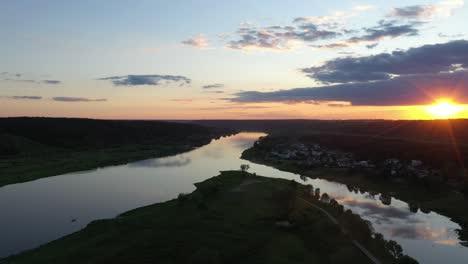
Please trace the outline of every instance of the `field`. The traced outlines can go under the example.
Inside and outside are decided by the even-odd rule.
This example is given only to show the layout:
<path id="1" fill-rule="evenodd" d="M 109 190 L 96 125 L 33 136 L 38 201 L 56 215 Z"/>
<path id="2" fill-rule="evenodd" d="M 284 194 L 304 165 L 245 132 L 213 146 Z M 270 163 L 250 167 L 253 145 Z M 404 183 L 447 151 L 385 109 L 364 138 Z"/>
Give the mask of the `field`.
<path id="1" fill-rule="evenodd" d="M 95 221 L 83 230 L 22 254 L 5 259 L 2 263 L 176 263 L 349 263 L 350 258 L 357 263 L 369 263 L 369 259 L 353 244 L 351 240 L 357 240 L 384 263 L 415 263 L 413 260 L 401 254 L 401 248 L 395 242 L 385 241 L 379 234 L 372 238 L 370 229 L 359 217 L 349 212 L 343 212 L 342 207 L 334 203 L 319 202 L 319 197 L 309 197 L 307 187 L 291 181 L 261 177 L 238 171 L 227 171 L 218 176 L 197 184 L 197 190 L 191 194 L 181 195 L 174 200 L 129 211 L 114 219 Z M 332 223 L 320 210 L 303 202 L 305 200 L 328 211 L 343 224 L 347 234 L 336 224 Z M 281 222 L 288 222 L 286 226 L 279 226 Z"/>

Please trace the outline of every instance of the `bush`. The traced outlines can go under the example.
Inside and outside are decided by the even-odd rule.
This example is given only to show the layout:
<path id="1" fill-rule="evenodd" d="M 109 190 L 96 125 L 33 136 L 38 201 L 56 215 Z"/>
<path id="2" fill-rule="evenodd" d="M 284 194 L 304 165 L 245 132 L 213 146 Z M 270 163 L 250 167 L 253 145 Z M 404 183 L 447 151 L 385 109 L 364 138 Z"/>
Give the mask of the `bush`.
<path id="1" fill-rule="evenodd" d="M 188 198 L 188 195 L 184 193 L 179 193 L 177 197 L 177 198 L 179 205 L 183 205 Z"/>

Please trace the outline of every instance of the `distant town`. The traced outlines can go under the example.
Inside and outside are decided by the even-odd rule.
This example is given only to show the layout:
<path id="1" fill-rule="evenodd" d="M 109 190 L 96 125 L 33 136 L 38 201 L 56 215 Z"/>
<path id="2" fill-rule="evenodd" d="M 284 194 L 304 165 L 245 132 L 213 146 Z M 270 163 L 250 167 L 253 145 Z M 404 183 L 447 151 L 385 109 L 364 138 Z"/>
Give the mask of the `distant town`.
<path id="1" fill-rule="evenodd" d="M 328 168 L 365 169 L 377 168 L 377 164 L 370 160 L 358 160 L 353 153 L 328 149 L 318 144 L 307 144 L 298 142 L 290 144 L 286 143 L 281 143 L 274 145 L 265 157 L 266 160 L 287 161 L 291 162 L 303 168 L 317 168 L 321 167 Z M 402 178 L 413 177 L 422 178 L 441 173 L 437 170 L 429 167 L 419 160 L 403 161 L 395 157 L 390 159 L 385 159 L 381 165 L 385 175 L 394 178 Z M 255 144 L 256 147 L 261 146 L 266 138 L 262 137 Z"/>

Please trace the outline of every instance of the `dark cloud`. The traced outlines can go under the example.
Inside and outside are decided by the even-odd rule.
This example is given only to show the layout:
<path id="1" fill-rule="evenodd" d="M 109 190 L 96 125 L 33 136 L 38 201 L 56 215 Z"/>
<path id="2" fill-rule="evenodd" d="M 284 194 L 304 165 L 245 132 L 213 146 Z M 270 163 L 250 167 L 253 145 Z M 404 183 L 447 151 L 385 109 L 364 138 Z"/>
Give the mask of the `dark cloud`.
<path id="1" fill-rule="evenodd" d="M 342 34 L 340 32 L 326 29 L 322 26 L 319 26 L 309 22 L 303 23 L 295 27 L 291 26 L 272 26 L 260 28 L 254 27 L 246 27 L 240 28 L 237 32 L 240 38 L 241 39 L 230 41 L 227 46 L 234 49 L 249 49 L 254 48 L 261 49 L 284 50 L 292 49 L 292 42 L 295 41 L 312 42 L 334 38 Z"/>
<path id="2" fill-rule="evenodd" d="M 207 89 L 214 89 L 223 88 L 224 86 L 224 84 L 216 83 L 217 84 L 213 84 L 202 86 L 202 88 Z"/>
<path id="3" fill-rule="evenodd" d="M 98 99 L 94 99 L 78 97 L 55 97 L 51 98 L 55 101 L 64 102 L 104 102 L 108 100 L 103 98 Z"/>
<path id="4" fill-rule="evenodd" d="M 381 20 L 376 27 L 364 28 L 364 33 L 363 35 L 350 38 L 345 43 L 352 44 L 358 44 L 364 42 L 375 42 L 387 37 L 394 38 L 402 36 L 417 36 L 420 31 L 416 27 L 422 24 L 419 22 L 415 22 L 403 24 L 400 24 L 396 21 L 387 21 Z"/>
<path id="5" fill-rule="evenodd" d="M 23 76 L 20 74 L 11 74 L 7 72 L 4 72 L 0 74 L 3 75 L 7 78 L 3 79 L 5 81 L 19 82 L 30 83 L 45 84 L 54 85 L 59 84 L 62 82 L 58 80 L 43 80 L 25 79 L 18 79 Z"/>
<path id="6" fill-rule="evenodd" d="M 468 71 L 458 71 L 451 73 L 423 74 L 409 75 L 378 81 L 361 82 L 309 88 L 300 88 L 270 92 L 265 92 L 249 91 L 237 93 L 235 97 L 230 100 L 234 102 L 280 102 L 335 101 L 349 102 L 353 105 L 382 106 L 411 105 L 424 105 L 433 103 L 434 100 L 443 97 L 449 97 L 456 98 L 459 103 L 468 103 Z"/>
<path id="7" fill-rule="evenodd" d="M 39 100 L 43 98 L 40 96 L 7 96 L 4 98 L 7 98 L 17 100 Z"/>
<path id="8" fill-rule="evenodd" d="M 42 80 L 41 83 L 46 84 L 54 85 L 59 84 L 62 82 L 58 80 Z"/>
<path id="9" fill-rule="evenodd" d="M 426 18 L 431 16 L 437 11 L 437 7 L 432 5 L 413 5 L 415 6 L 410 6 L 398 8 L 395 8 L 391 11 L 390 16 L 392 16 L 402 18 L 418 19 L 422 18 Z"/>
<path id="10" fill-rule="evenodd" d="M 423 105 L 432 103 L 436 99 L 442 97 L 448 97 L 456 99 L 459 103 L 468 103 L 468 41 L 460 40 L 441 44 L 423 46 L 405 51 L 397 51 L 390 53 L 385 53 L 364 57 L 348 57 L 331 60 L 326 62 L 321 66 L 302 69 L 309 77 L 324 83 L 339 83 L 335 85 L 325 85 L 320 87 L 304 88 L 266 92 L 249 91 L 237 93 L 230 101 L 239 102 L 295 102 L 320 101 L 349 102 L 354 105 Z"/>
<path id="11" fill-rule="evenodd" d="M 468 68 L 468 41 L 462 40 L 449 42 L 444 44 L 427 45 L 416 48 L 412 48 L 406 51 L 397 51 L 390 53 L 384 53 L 376 55 L 364 57 L 348 57 L 331 60 L 320 66 L 301 69 L 311 78 L 326 83 L 337 83 L 358 82 L 378 80 L 388 80 L 397 75 L 420 74 L 435 74 L 440 72 L 453 70 L 455 65 L 460 65 L 461 68 Z"/>
<path id="12" fill-rule="evenodd" d="M 418 6 L 395 9 L 389 17 L 393 17 L 393 20 L 384 19 L 379 21 L 377 25 L 372 27 L 367 27 L 359 29 L 347 28 L 346 19 L 356 14 L 345 12 L 337 13 L 331 16 L 317 17 L 298 17 L 293 20 L 293 26 L 277 26 L 257 27 L 249 25 L 239 28 L 237 32 L 238 38 L 228 42 L 228 47 L 235 49 L 255 49 L 288 50 L 294 48 L 295 42 L 304 43 L 314 47 L 332 49 L 342 48 L 363 43 L 373 43 L 381 40 L 385 38 L 394 38 L 408 36 L 416 36 L 420 33 L 418 27 L 424 24 L 421 20 L 407 19 L 402 20 L 400 16 L 418 16 L 427 11 L 430 7 Z M 323 43 L 311 45 L 314 42 L 335 40 L 335 43 Z M 440 12 L 443 8 L 435 8 Z M 449 7 L 444 10 L 451 10 Z M 375 46 L 370 44 L 371 48 Z"/>
<path id="13" fill-rule="evenodd" d="M 378 46 L 378 43 L 376 43 L 367 45 L 365 46 L 369 49 L 372 49 Z"/>
<path id="14" fill-rule="evenodd" d="M 164 75 L 126 75 L 124 76 L 114 76 L 110 77 L 100 78 L 97 80 L 109 80 L 116 86 L 129 86 L 146 85 L 150 85 L 155 86 L 169 83 L 170 82 L 178 83 L 181 85 L 190 84 L 192 80 L 184 76 Z"/>
<path id="15" fill-rule="evenodd" d="M 394 20 L 390 21 L 382 20 L 378 22 L 377 26 L 366 28 L 362 28 L 361 31 L 351 30 L 344 30 L 345 33 L 352 36 L 334 43 L 315 45 L 310 46 L 323 49 L 339 49 L 348 47 L 354 45 L 365 43 L 372 43 L 365 46 L 368 48 L 372 48 L 377 46 L 377 42 L 383 39 L 388 38 L 394 38 L 406 36 L 416 36 L 420 33 L 418 27 L 422 25 L 422 22 L 414 21 L 404 23 Z"/>

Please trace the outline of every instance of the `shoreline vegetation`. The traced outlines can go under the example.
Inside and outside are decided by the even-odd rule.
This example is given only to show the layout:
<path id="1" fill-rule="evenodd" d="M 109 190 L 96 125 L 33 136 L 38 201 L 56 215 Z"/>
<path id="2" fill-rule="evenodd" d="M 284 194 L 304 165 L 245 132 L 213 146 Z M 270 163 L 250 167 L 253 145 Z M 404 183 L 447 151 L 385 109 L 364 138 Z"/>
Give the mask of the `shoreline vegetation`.
<path id="1" fill-rule="evenodd" d="M 461 226 L 461 230 L 457 230 L 462 246 L 468 246 L 468 210 L 467 195 L 463 191 L 462 182 L 458 178 L 452 179 L 453 172 L 424 166 L 424 162 L 417 160 L 384 159 L 380 155 L 366 156 L 342 151 L 339 147 L 345 143 L 338 141 L 320 141 L 318 136 L 310 136 L 300 137 L 281 135 L 270 135 L 258 140 L 252 148 L 245 150 L 242 154 L 242 158 L 252 162 L 269 166 L 285 171 L 296 173 L 306 177 L 323 179 L 337 182 L 347 185 L 349 189 L 355 189 L 368 192 L 378 192 L 390 198 L 394 197 L 408 203 L 411 211 L 416 212 L 420 210 L 426 213 L 433 211 L 448 217 Z"/>
<path id="2" fill-rule="evenodd" d="M 105 166 L 117 165 L 145 159 L 175 155 L 210 143 L 214 139 L 233 134 L 235 130 L 201 126 L 194 124 L 154 121 L 101 120 L 66 118 L 26 118 L 0 118 L 0 187 L 11 184 L 20 183 L 67 173 L 92 169 Z"/>
<path id="3" fill-rule="evenodd" d="M 385 240 L 382 235 L 373 233 L 367 222 L 340 205 L 326 194 L 321 194 L 310 185 L 304 185 L 288 180 L 262 177 L 242 171 L 223 171 L 220 175 L 196 184 L 196 190 L 189 194 L 181 194 L 175 199 L 166 202 L 138 208 L 122 214 L 118 218 L 94 221 L 82 230 L 34 249 L 0 260 L 1 263 L 157 263 L 326 263 L 348 263 L 351 259 L 356 263 L 372 263 L 370 256 L 382 263 L 418 263 L 415 260 L 403 254 L 402 249 L 396 242 Z"/>

